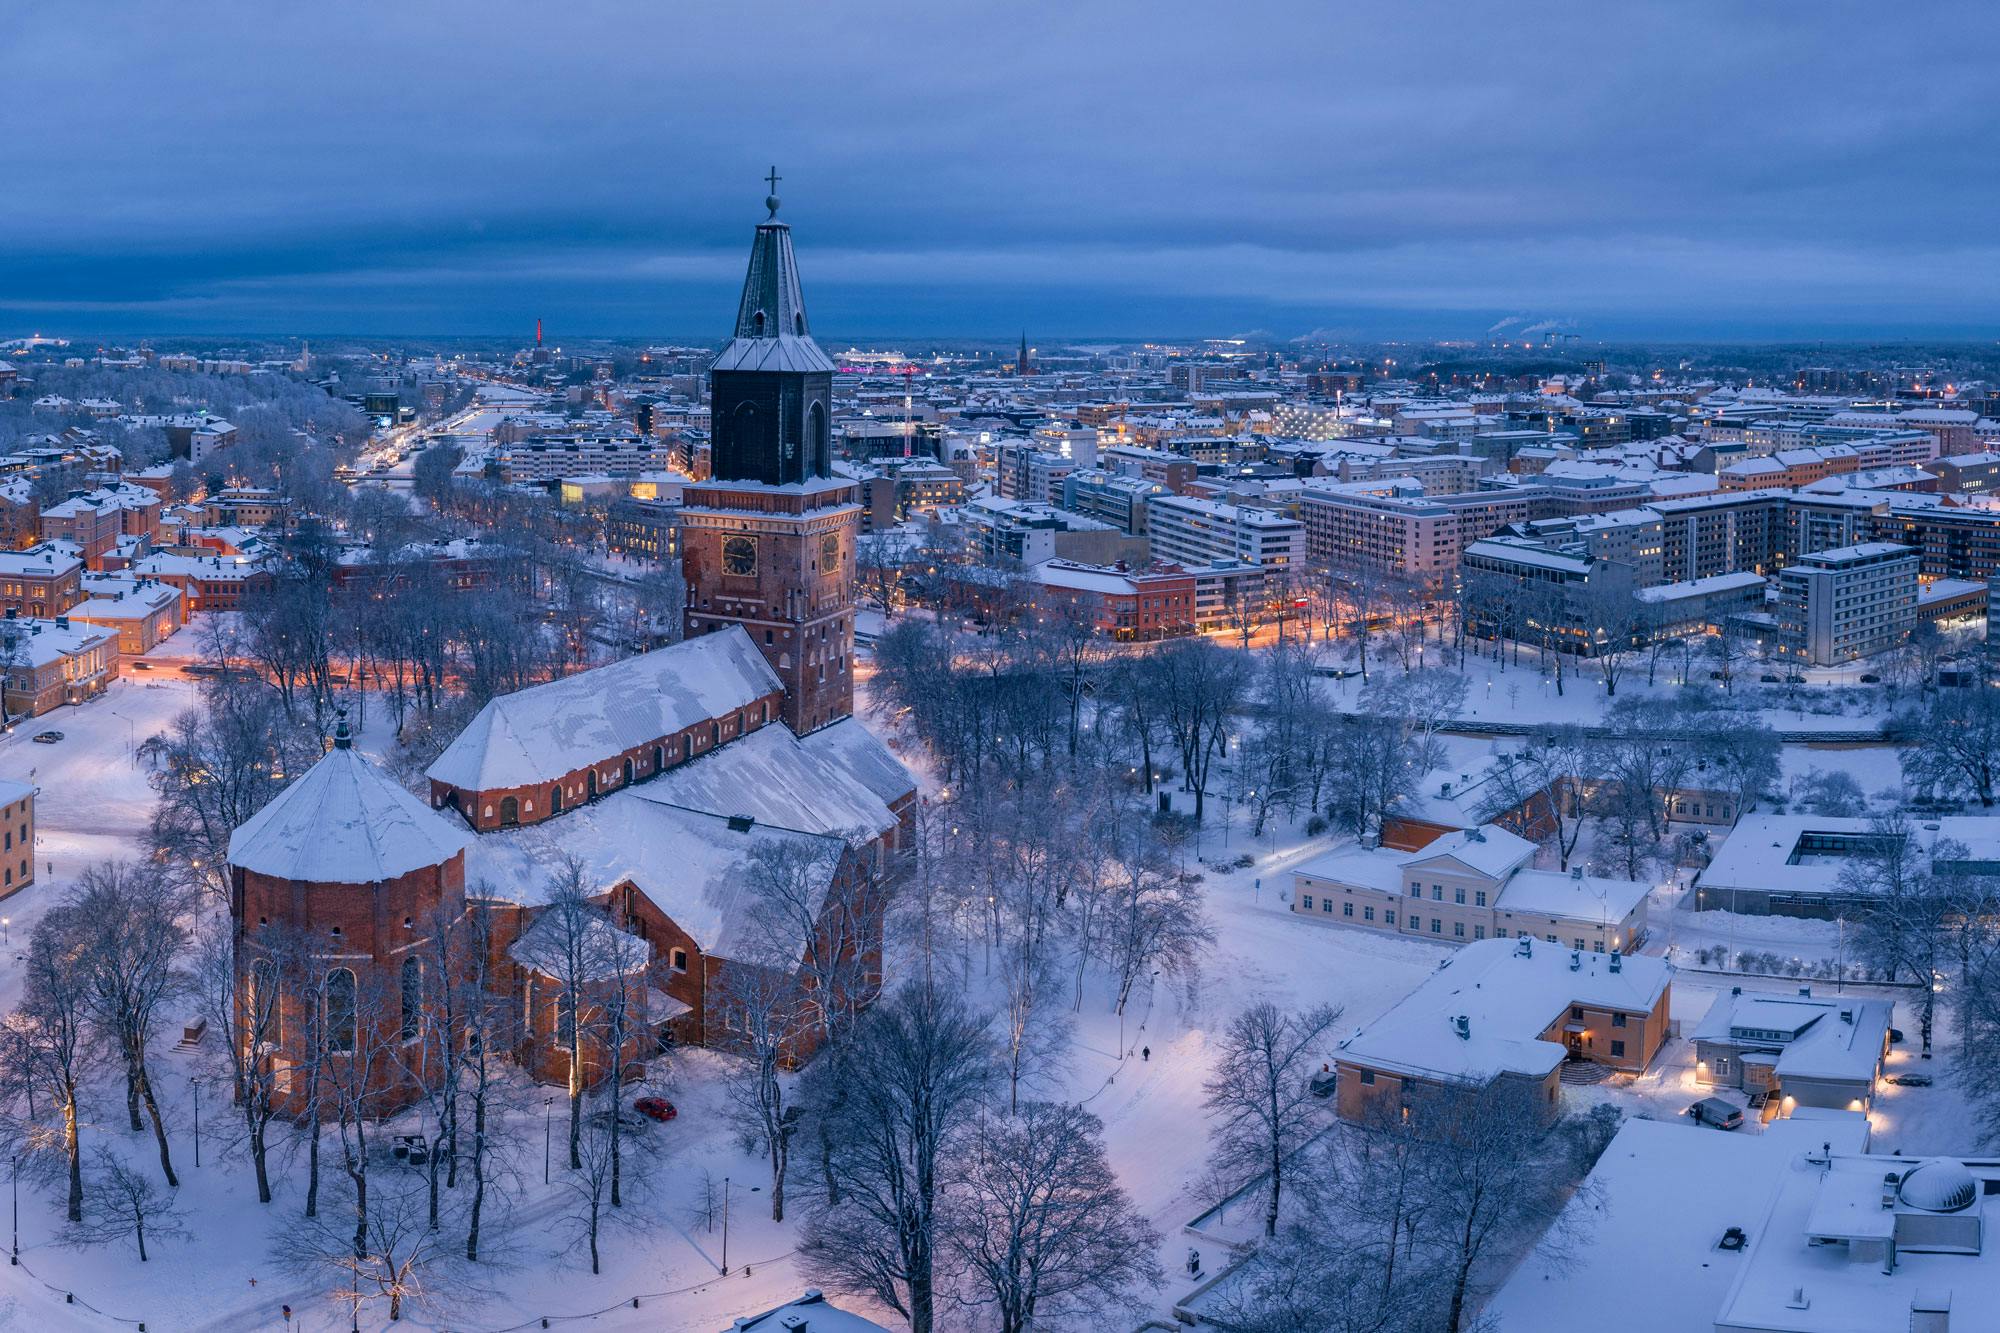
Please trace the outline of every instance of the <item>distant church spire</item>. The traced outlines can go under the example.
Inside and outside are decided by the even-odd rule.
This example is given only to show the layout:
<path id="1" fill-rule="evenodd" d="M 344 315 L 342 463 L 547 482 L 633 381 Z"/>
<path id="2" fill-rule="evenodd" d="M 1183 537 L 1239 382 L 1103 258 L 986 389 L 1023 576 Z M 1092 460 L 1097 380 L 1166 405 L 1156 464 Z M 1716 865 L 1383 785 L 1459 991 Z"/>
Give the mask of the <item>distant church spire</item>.
<path id="1" fill-rule="evenodd" d="M 1025 331 L 1021 335 L 1017 365 L 1017 375 L 1024 377 L 1029 374 L 1029 350 L 1026 338 Z"/>

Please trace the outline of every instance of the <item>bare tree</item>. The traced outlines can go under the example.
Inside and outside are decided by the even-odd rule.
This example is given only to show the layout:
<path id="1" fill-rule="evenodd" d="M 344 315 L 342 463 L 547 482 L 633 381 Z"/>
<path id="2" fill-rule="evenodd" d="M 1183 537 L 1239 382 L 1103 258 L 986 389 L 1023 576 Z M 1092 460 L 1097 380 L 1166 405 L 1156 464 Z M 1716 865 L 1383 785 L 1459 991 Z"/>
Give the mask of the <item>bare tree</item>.
<path id="1" fill-rule="evenodd" d="M 257 1182 L 259 1203 L 272 1202 L 268 1160 L 268 1128 L 278 1112 L 276 1064 L 267 1053 L 278 1044 L 282 990 L 276 965 L 267 958 L 252 962 L 240 981 L 235 945 L 228 919 L 212 916 L 196 936 L 190 978 L 191 995 L 199 1017 L 222 1038 L 234 1104 L 243 1119 L 245 1137 Z"/>
<path id="2" fill-rule="evenodd" d="M 156 1140 L 161 1171 L 168 1186 L 177 1186 L 165 1126 L 149 1075 L 148 1054 L 163 1004 L 185 993 L 190 979 L 179 966 L 187 940 L 179 921 L 191 906 L 190 895 L 148 863 L 105 862 L 85 869 L 70 896 L 74 922 L 80 933 L 75 955 L 87 986 L 91 1018 L 107 1042 L 120 1053 L 124 1065 L 128 1116 L 132 1130 L 139 1131 L 142 1102 Z"/>
<path id="3" fill-rule="evenodd" d="M 1212 762 L 1226 752 L 1229 725 L 1244 696 L 1250 676 L 1243 656 L 1226 652 L 1204 638 L 1174 643 L 1151 653 L 1146 659 L 1151 687 L 1160 703 L 1160 712 L 1167 731 L 1179 752 L 1184 783 L 1195 797 L 1197 819 L 1203 818 Z"/>
<path id="4" fill-rule="evenodd" d="M 186 1238 L 189 1234 L 174 1194 L 160 1192 L 145 1175 L 130 1168 L 112 1153 L 101 1150 L 96 1155 L 100 1173 L 93 1192 L 95 1197 L 82 1222 L 72 1227 L 66 1239 L 76 1244 L 95 1244 L 132 1238 L 140 1261 L 148 1262 L 147 1240 Z"/>
<path id="5" fill-rule="evenodd" d="M 1221 1170 L 1257 1171 L 1268 1180 L 1265 1235 L 1276 1236 L 1286 1156 L 1312 1135 L 1327 1119 L 1327 1100 L 1312 1096 L 1309 1082 L 1341 1011 L 1324 1005 L 1289 1014 L 1268 1000 L 1251 1005 L 1233 1020 L 1222 1037 L 1212 1075 L 1205 1085 L 1205 1106 L 1213 1119 L 1211 1134 Z"/>
<path id="6" fill-rule="evenodd" d="M 968 1279 L 964 1303 L 974 1310 L 992 1309 L 1001 1333 L 1019 1333 L 1057 1321 L 1094 1317 L 1129 1308 L 1134 1286 L 1157 1286 L 1163 1277 L 1154 1258 L 1161 1238 L 1133 1208 L 1105 1156 L 1101 1121 L 1076 1105 L 1030 1102 L 1015 1117 L 989 1117 L 965 1134 L 962 1168 L 947 1190 L 941 1227 L 949 1254 Z"/>
<path id="7" fill-rule="evenodd" d="M 227 892 L 228 843 L 232 834 L 318 758 L 324 749 L 318 732 L 287 717 L 273 693 L 263 683 L 223 677 L 205 691 L 202 707 L 180 714 L 166 732 L 140 745 L 140 757 L 152 766 L 151 784 L 158 795 L 150 833 L 154 851 L 171 873 L 222 898 Z"/>
<path id="8" fill-rule="evenodd" d="M 1424 1229 L 1433 1262 L 1447 1278 L 1449 1297 L 1443 1328 L 1452 1333 L 1464 1328 L 1484 1289 L 1490 1262 L 1510 1253 L 1523 1236 L 1543 1235 L 1543 1253 L 1559 1253 L 1568 1239 L 1563 1233 L 1564 1204 L 1577 1173 L 1574 1163 L 1562 1160 L 1562 1140 L 1545 1132 L 1546 1118 L 1539 1087 L 1523 1080 L 1501 1078 L 1478 1090 L 1453 1088 L 1417 1098 L 1412 1113 L 1429 1145 L 1421 1169 L 1421 1187 L 1426 1195 Z"/>
<path id="9" fill-rule="evenodd" d="M 411 1309 L 440 1314 L 448 1304 L 461 1302 L 469 1284 L 469 1265 L 457 1261 L 446 1241 L 447 1231 L 428 1225 L 427 1192 L 420 1178 L 397 1174 L 379 1182 L 368 1208 L 356 1211 L 366 1219 L 358 1238 L 343 1233 L 327 1219 L 309 1220 L 282 1230 L 274 1245 L 275 1257 L 286 1270 L 318 1283 L 327 1298 L 350 1308 L 352 1321 L 361 1325 L 363 1309 L 381 1302 L 388 1322 L 398 1321 Z"/>
<path id="10" fill-rule="evenodd" d="M 837 1128 L 832 1170 L 842 1183 L 837 1202 L 816 1197 L 808 1213 L 799 1251 L 807 1267 L 832 1285 L 869 1293 L 908 1319 L 913 1333 L 933 1333 L 938 1305 L 939 1211 L 942 1202 L 941 1157 L 962 1127 L 971 1121 L 994 1078 L 994 1060 L 984 1021 L 955 996 L 909 984 L 872 1008 L 857 1026 L 847 1051 L 848 1069 L 867 1073 L 854 1079 L 844 1121 Z"/>
<path id="11" fill-rule="evenodd" d="M 67 1219 L 72 1223 L 82 1223 L 83 1187 L 79 1094 L 97 1055 L 91 1019 L 89 986 L 78 958 L 83 931 L 74 906 L 65 904 L 50 911 L 35 928 L 27 957 L 24 1001 L 10 1021 L 18 1037 L 17 1052 L 26 1059 L 28 1076 L 47 1091 L 62 1122 L 61 1136 L 68 1168 Z"/>

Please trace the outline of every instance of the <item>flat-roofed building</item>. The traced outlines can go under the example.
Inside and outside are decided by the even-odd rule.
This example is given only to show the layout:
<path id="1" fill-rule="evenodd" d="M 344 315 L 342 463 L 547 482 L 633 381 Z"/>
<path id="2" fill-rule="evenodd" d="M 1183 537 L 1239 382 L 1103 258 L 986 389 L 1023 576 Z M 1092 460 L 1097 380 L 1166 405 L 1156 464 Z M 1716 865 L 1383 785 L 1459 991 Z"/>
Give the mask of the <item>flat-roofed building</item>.
<path id="1" fill-rule="evenodd" d="M 1182 496 L 1160 496 L 1148 505 L 1148 532 L 1155 557 L 1191 568 L 1231 560 L 1273 572 L 1298 567 L 1306 557 L 1305 527 L 1300 521 L 1261 507 L 1220 503 Z"/>
<path id="2" fill-rule="evenodd" d="M 1778 650 L 1786 656 L 1821 667 L 1856 660 L 1896 648 L 1907 639 L 1916 622 L 1919 555 L 1913 549 L 1883 541 L 1803 554 L 1779 574 Z"/>

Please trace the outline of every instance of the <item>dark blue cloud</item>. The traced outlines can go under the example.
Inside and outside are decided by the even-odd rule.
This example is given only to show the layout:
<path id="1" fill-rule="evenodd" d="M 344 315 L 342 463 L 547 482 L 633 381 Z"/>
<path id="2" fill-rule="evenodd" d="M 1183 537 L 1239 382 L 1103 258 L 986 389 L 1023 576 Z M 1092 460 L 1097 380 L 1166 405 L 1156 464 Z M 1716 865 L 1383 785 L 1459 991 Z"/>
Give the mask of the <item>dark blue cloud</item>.
<path id="1" fill-rule="evenodd" d="M 2000 307 L 1999 178 L 1989 167 L 2000 107 L 1989 59 L 2000 25 L 1990 6 L 1658 0 L 1605 5 L 1423 0 L 1210 4 L 475 4 L 462 1 L 403 6 L 36 6 L 0 18 L 0 181 L 10 201 L 0 253 L 0 323 L 104 331 L 482 332 L 521 327 L 538 313 L 578 333 L 711 335 L 727 316 L 767 162 L 778 161 L 819 327 L 834 335 L 1201 333 L 1250 328 L 1471 335 L 1524 308 L 1570 320 L 1588 336 L 1992 334 Z"/>

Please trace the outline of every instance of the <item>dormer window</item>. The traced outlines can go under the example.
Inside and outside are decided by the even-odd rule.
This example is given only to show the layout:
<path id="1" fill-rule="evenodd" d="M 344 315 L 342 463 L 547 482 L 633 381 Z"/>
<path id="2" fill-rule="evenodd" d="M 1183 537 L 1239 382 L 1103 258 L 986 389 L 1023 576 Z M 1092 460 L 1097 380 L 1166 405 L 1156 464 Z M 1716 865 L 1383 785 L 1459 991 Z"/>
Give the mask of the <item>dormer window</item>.
<path id="1" fill-rule="evenodd" d="M 754 336 L 763 337 L 766 320 L 765 313 L 761 309 L 753 313 L 753 320 Z"/>

